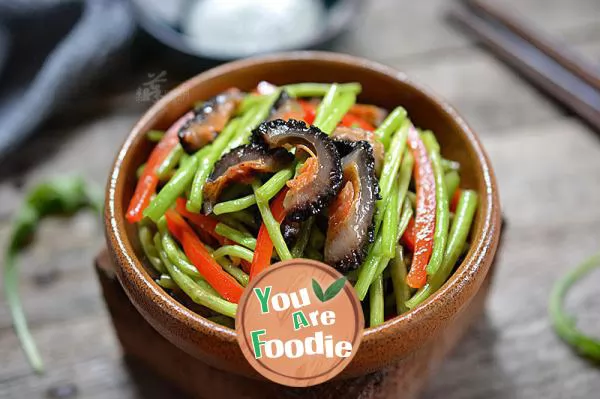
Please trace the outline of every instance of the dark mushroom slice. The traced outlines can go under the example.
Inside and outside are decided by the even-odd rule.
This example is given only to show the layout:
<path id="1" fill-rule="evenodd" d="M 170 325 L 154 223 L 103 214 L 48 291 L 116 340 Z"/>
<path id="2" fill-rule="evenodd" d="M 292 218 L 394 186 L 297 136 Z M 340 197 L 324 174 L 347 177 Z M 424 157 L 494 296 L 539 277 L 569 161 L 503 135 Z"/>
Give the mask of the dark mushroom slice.
<path id="1" fill-rule="evenodd" d="M 301 120 L 304 116 L 304 111 L 302 107 L 298 101 L 290 96 L 285 90 L 282 90 L 278 98 L 273 105 L 270 115 L 269 120 L 281 119 L 285 120 L 292 119 Z"/>
<path id="2" fill-rule="evenodd" d="M 337 127 L 332 134 L 333 139 L 338 139 L 355 142 L 360 141 L 367 141 L 372 146 L 375 163 L 375 169 L 378 174 L 381 170 L 385 154 L 385 150 L 383 144 L 379 141 L 377 139 L 374 132 L 356 127 Z M 338 150 L 340 149 L 338 145 Z"/>
<path id="3" fill-rule="evenodd" d="M 241 91 L 235 88 L 231 88 L 208 100 L 194 110 L 194 116 L 182 126 L 178 133 L 180 143 L 187 153 L 193 153 L 214 140 L 220 131 L 224 128 L 235 112 L 243 97 Z"/>
<path id="4" fill-rule="evenodd" d="M 285 241 L 287 245 L 292 245 L 296 240 L 299 234 L 301 226 L 301 222 L 295 222 L 288 219 L 284 219 L 284 220 L 281 224 L 281 232 Z"/>
<path id="5" fill-rule="evenodd" d="M 216 162 L 213 170 L 206 182 L 203 190 L 204 196 L 204 210 L 207 214 L 211 212 L 214 205 L 225 187 L 234 182 L 250 184 L 255 176 L 260 173 L 274 173 L 290 165 L 294 161 L 294 156 L 284 149 L 280 148 L 270 150 L 263 146 L 255 144 L 250 144 L 237 147 L 226 154 L 222 156 L 220 160 Z"/>
<path id="6" fill-rule="evenodd" d="M 357 141 L 353 141 L 341 139 L 333 139 L 334 144 L 336 147 L 341 158 L 342 158 L 351 153 L 356 147 L 358 142 Z"/>
<path id="7" fill-rule="evenodd" d="M 356 142 L 355 148 L 342 159 L 343 180 L 342 188 L 329 207 L 329 218 L 324 251 L 324 261 L 342 272 L 355 269 L 362 263 L 366 255 L 368 244 L 373 241 L 373 235 L 375 204 L 379 194 L 378 184 L 374 171 L 374 159 L 371 146 L 365 141 Z"/>
<path id="8" fill-rule="evenodd" d="M 263 143 L 271 148 L 286 147 L 297 147 L 296 157 L 304 153 L 309 155 L 295 177 L 287 183 L 289 190 L 284 200 L 284 208 L 287 213 L 287 218 L 292 221 L 301 221 L 322 211 L 339 191 L 342 175 L 340 157 L 332 140 L 317 128 L 313 126 L 309 127 L 302 121 L 292 120 L 284 121 L 280 119 L 263 123 L 253 131 L 253 141 Z"/>

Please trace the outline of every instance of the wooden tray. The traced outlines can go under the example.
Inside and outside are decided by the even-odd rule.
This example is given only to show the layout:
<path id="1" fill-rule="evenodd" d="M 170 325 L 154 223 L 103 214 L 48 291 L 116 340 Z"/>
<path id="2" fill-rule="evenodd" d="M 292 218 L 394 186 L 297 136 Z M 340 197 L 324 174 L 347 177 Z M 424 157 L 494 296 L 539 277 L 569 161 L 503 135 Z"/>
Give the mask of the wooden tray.
<path id="1" fill-rule="evenodd" d="M 470 305 L 455 320 L 451 327 L 434 344 L 427 347 L 428 352 L 412 359 L 406 359 L 399 364 L 369 375 L 354 379 L 328 382 L 311 388 L 291 388 L 272 383 L 245 378 L 213 368 L 192 357 L 173 345 L 152 328 L 135 309 L 122 289 L 114 273 L 114 268 L 106 249 L 96 257 L 96 269 L 106 303 L 119 340 L 125 355 L 171 383 L 179 390 L 194 398 L 259 398 L 263 399 L 280 398 L 329 398 L 360 399 L 416 398 L 426 382 L 429 375 L 438 367 L 442 360 L 455 345 L 473 322 L 482 312 L 492 276 L 493 268 L 488 275 L 485 283 Z"/>

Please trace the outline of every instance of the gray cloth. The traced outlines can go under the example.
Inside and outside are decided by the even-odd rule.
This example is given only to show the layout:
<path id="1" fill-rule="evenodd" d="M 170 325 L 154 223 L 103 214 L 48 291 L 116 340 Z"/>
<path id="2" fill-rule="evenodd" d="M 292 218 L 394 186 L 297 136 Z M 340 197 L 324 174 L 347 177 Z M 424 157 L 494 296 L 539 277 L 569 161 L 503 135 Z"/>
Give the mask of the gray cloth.
<path id="1" fill-rule="evenodd" d="M 103 72 L 103 68 L 124 48 L 133 34 L 135 26 L 129 5 L 126 0 L 94 0 L 76 1 L 54 0 L 1 0 L 0 5 L 0 159 L 33 133 L 47 117 L 63 103 L 74 96 L 80 89 Z"/>

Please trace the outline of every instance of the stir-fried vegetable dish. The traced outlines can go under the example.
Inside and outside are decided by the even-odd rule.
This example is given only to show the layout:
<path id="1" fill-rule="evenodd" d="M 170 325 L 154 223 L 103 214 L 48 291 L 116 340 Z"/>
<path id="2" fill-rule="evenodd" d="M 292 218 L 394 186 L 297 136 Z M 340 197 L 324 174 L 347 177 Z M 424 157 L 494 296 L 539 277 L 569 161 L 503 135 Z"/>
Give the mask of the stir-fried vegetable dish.
<path id="1" fill-rule="evenodd" d="M 262 81 L 253 92 L 247 93 L 231 88 L 206 101 L 198 103 L 164 132 L 148 131 L 148 140 L 157 142 L 146 163 L 139 167 L 137 184 L 126 214 L 127 221 L 138 224 L 139 239 L 147 260 L 156 272 L 156 282 L 194 310 L 218 323 L 231 326 L 244 288 L 251 279 L 277 261 L 301 257 L 323 261 L 347 276 L 363 303 L 369 326 L 376 326 L 419 305 L 447 281 L 469 248 L 469 235 L 478 203 L 475 191 L 460 188 L 460 164 L 442 157 L 440 146 L 433 132 L 414 127 L 402 106 L 389 112 L 374 105 L 356 103 L 361 87 L 356 83 L 334 84 L 300 83 L 278 87 Z"/>

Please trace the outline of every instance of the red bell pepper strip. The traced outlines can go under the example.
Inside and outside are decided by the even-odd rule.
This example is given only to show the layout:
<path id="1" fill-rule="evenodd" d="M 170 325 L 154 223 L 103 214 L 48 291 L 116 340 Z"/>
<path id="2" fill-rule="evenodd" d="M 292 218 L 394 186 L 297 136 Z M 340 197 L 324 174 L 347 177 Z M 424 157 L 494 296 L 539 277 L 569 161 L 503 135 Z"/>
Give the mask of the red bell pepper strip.
<path id="1" fill-rule="evenodd" d="M 218 234 L 215 230 L 217 225 L 219 221 L 212 217 L 201 214 L 190 212 L 186 209 L 186 200 L 181 197 L 176 200 L 176 205 L 175 209 L 179 214 L 185 218 L 192 224 L 197 227 L 211 236 L 216 240 L 222 245 L 227 245 L 232 242 L 224 237 Z"/>
<path id="2" fill-rule="evenodd" d="M 213 259 L 211 255 L 198 238 L 193 230 L 176 211 L 171 209 L 166 212 L 166 219 L 168 229 L 182 245 L 184 252 L 200 273 L 213 288 L 225 299 L 234 303 L 238 303 L 243 292 L 243 288 L 232 276 L 225 272 L 217 262 Z"/>
<path id="3" fill-rule="evenodd" d="M 343 117 L 338 126 L 349 127 L 358 127 L 365 130 L 372 131 L 376 128 L 363 119 L 351 113 L 346 113 Z"/>
<path id="4" fill-rule="evenodd" d="M 402 243 L 412 252 L 414 252 L 415 242 L 414 230 L 415 226 L 415 218 L 411 217 L 408 224 L 406 229 L 401 238 Z"/>
<path id="5" fill-rule="evenodd" d="M 462 192 L 460 188 L 458 188 L 454 193 L 451 199 L 450 206 L 450 210 L 451 212 L 455 212 L 459 202 Z"/>
<path id="6" fill-rule="evenodd" d="M 408 143 L 415 160 L 415 167 L 416 195 L 417 199 L 414 232 L 414 248 L 412 265 L 407 277 L 407 284 L 413 288 L 422 288 L 426 283 L 427 277 L 426 268 L 431 256 L 433 245 L 433 238 L 435 229 L 436 209 L 436 186 L 432 167 L 427 150 L 416 129 L 411 128 L 408 137 Z"/>
<path id="7" fill-rule="evenodd" d="M 349 109 L 348 113 L 353 115 L 368 123 L 369 125 L 374 126 L 378 125 L 384 120 L 387 115 L 385 110 L 374 105 L 356 103 Z"/>
<path id="8" fill-rule="evenodd" d="M 215 239 L 220 245 L 231 245 L 235 243 L 222 236 L 215 231 L 219 221 L 212 217 L 200 214 L 189 212 L 186 208 L 186 200 L 180 197 L 176 201 L 176 211 L 185 218 L 192 224 Z M 241 261 L 244 271 L 248 272 L 250 269 L 250 262 L 242 259 Z"/>
<path id="9" fill-rule="evenodd" d="M 267 268 L 270 264 L 273 251 L 273 244 L 266 227 L 264 223 L 262 223 L 259 230 L 253 259 L 250 270 L 250 279 L 254 278 L 257 275 L 263 270 Z M 288 187 L 284 187 L 272 201 L 270 208 L 273 216 L 278 223 L 282 222 L 286 215 L 283 205 L 284 199 L 288 191 Z"/>
<path id="10" fill-rule="evenodd" d="M 304 111 L 304 120 L 308 125 L 312 125 L 314 122 L 316 115 L 316 105 L 312 103 L 305 101 L 301 100 L 297 100 L 302 107 Z"/>
<path id="11" fill-rule="evenodd" d="M 180 129 L 189 119 L 193 117 L 193 112 L 190 111 L 175 122 L 167 131 L 165 135 L 155 147 L 151 153 L 142 174 L 138 180 L 135 190 L 126 213 L 126 218 L 131 224 L 140 221 L 143 217 L 143 211 L 148 206 L 151 196 L 155 193 L 159 180 L 156 171 L 162 162 L 179 142 L 178 133 Z"/>

